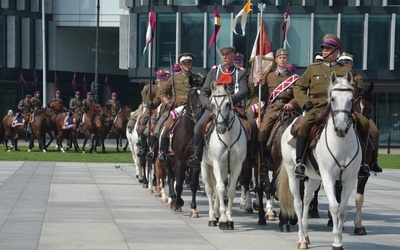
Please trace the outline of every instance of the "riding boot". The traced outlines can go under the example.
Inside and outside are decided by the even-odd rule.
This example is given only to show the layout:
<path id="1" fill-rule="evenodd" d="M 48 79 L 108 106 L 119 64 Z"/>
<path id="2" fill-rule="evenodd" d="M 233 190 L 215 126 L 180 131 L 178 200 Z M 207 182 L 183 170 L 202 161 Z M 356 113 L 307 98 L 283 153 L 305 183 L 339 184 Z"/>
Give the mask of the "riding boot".
<path id="1" fill-rule="evenodd" d="M 146 154 L 146 158 L 149 160 L 153 160 L 154 156 L 154 150 L 155 144 L 157 141 L 157 137 L 156 137 L 152 135 L 150 137 L 150 146 L 149 144 L 150 151 Z"/>
<path id="2" fill-rule="evenodd" d="M 259 141 L 257 142 L 258 146 L 258 150 L 260 157 L 261 164 L 260 167 L 260 175 L 268 175 L 267 160 L 265 156 L 266 152 L 266 141 Z"/>
<path id="3" fill-rule="evenodd" d="M 368 146 L 368 143 L 373 143 L 370 141 L 368 141 L 368 135 L 364 135 L 361 131 L 360 135 L 360 139 L 362 151 L 362 159 L 360 167 L 358 174 L 359 177 L 367 177 L 370 175 L 369 168 L 365 163 L 365 156 L 366 150 Z"/>
<path id="4" fill-rule="evenodd" d="M 302 161 L 304 152 L 305 152 L 307 144 L 307 139 L 303 136 L 299 135 L 297 136 L 296 145 L 296 161 L 295 172 L 295 176 L 300 179 L 304 179 L 305 175 L 305 166 Z"/>
<path id="5" fill-rule="evenodd" d="M 372 171 L 376 173 L 380 173 L 384 170 L 379 166 L 378 161 L 378 146 L 373 144 L 375 148 L 372 153 L 373 153 L 372 159 L 371 170 Z M 370 139 L 373 141 L 373 140 L 371 137 Z"/>
<path id="6" fill-rule="evenodd" d="M 146 156 L 146 152 L 147 148 L 146 138 L 144 134 L 141 134 L 140 137 L 141 143 L 142 145 L 137 155 L 139 157 L 144 158 Z"/>
<path id="7" fill-rule="evenodd" d="M 246 153 L 247 164 L 249 168 L 254 168 L 256 165 L 255 154 L 257 149 L 255 149 L 255 147 L 251 139 L 247 144 L 247 155 Z"/>
<path id="8" fill-rule="evenodd" d="M 167 161 L 167 156 L 165 152 L 169 141 L 169 138 L 167 137 L 161 137 L 160 145 L 159 150 L 159 156 L 158 161 L 162 163 L 166 163 Z"/>
<path id="9" fill-rule="evenodd" d="M 193 144 L 193 155 L 192 155 L 188 158 L 187 165 L 192 168 L 198 168 L 200 167 L 200 163 L 203 151 L 203 147 L 204 145 L 202 135 L 200 134 L 195 133 L 194 135 Z"/>

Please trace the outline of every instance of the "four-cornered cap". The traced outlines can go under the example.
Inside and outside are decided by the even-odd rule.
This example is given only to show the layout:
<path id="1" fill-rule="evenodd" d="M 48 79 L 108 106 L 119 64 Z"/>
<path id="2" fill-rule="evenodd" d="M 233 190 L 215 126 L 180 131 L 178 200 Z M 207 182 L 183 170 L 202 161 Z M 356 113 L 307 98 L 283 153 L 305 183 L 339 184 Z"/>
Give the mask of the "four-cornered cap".
<path id="1" fill-rule="evenodd" d="M 40 91 L 35 91 L 34 94 L 40 94 Z"/>
<path id="2" fill-rule="evenodd" d="M 234 62 L 243 62 L 244 60 L 244 55 L 240 53 L 236 53 L 234 58 Z"/>
<path id="3" fill-rule="evenodd" d="M 339 56 L 338 61 L 343 62 L 353 62 L 353 60 L 354 56 L 348 53 L 344 52 Z"/>
<path id="4" fill-rule="evenodd" d="M 177 64 L 176 64 L 172 67 L 172 71 L 175 72 L 180 72 L 181 70 L 180 66 Z"/>
<path id="5" fill-rule="evenodd" d="M 113 92 L 112 95 L 112 97 L 116 97 L 117 96 L 116 92 Z"/>
<path id="6" fill-rule="evenodd" d="M 31 96 L 32 95 L 28 94 L 24 97 L 29 98 L 31 98 Z"/>
<path id="7" fill-rule="evenodd" d="M 286 49 L 282 48 L 281 48 L 277 50 L 276 53 L 275 58 L 282 55 L 288 55 L 288 53 Z"/>
<path id="8" fill-rule="evenodd" d="M 156 72 L 156 77 L 166 77 L 167 75 L 165 71 L 161 70 L 160 70 Z"/>
<path id="9" fill-rule="evenodd" d="M 58 90 L 57 89 L 56 94 L 61 94 L 61 92 L 62 91 Z"/>
<path id="10" fill-rule="evenodd" d="M 87 96 L 92 96 L 92 93 L 91 92 L 87 92 Z"/>
<path id="11" fill-rule="evenodd" d="M 76 90 L 75 95 L 80 95 L 80 93 L 81 92 L 77 91 Z"/>
<path id="12" fill-rule="evenodd" d="M 317 52 L 315 53 L 314 54 L 314 61 L 316 62 L 323 61 L 324 60 L 321 52 Z"/>
<path id="13" fill-rule="evenodd" d="M 235 53 L 236 51 L 235 47 L 231 46 L 227 46 L 220 49 L 221 54 L 222 53 L 231 52 Z"/>
<path id="14" fill-rule="evenodd" d="M 329 47 L 336 48 L 340 50 L 341 50 L 344 48 L 344 44 L 343 43 L 339 37 L 333 34 L 328 34 L 324 36 L 322 40 L 323 41 L 323 45 L 322 43 L 321 48 L 325 47 Z"/>
<path id="15" fill-rule="evenodd" d="M 191 61 L 193 61 L 194 57 L 194 55 L 190 53 L 183 53 L 179 55 L 178 60 L 180 64 Z"/>

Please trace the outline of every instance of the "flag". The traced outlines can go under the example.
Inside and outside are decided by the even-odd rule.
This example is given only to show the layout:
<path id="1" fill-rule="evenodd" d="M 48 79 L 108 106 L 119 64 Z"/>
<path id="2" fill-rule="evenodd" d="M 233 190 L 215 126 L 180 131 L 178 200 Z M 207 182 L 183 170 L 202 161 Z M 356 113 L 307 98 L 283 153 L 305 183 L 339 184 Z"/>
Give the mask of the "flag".
<path id="1" fill-rule="evenodd" d="M 81 93 L 85 93 L 86 91 L 86 74 L 84 74 L 83 81 L 82 79 L 83 84 L 82 88 Z"/>
<path id="2" fill-rule="evenodd" d="M 110 86 L 108 80 L 108 75 L 106 75 L 104 82 L 104 84 L 106 88 L 108 93 L 110 94 L 111 90 L 110 92 Z"/>
<path id="3" fill-rule="evenodd" d="M 76 74 L 74 71 L 72 82 L 71 83 L 73 87 L 74 91 L 76 91 Z"/>
<path id="4" fill-rule="evenodd" d="M 259 73 L 266 74 L 270 72 L 272 68 L 274 62 L 274 58 L 271 46 L 268 39 L 267 33 L 265 29 L 264 23 L 262 20 L 255 40 L 249 61 L 251 65 L 251 69 L 250 76 L 252 76 L 249 81 L 254 82 L 255 77 Z M 260 68 L 261 63 L 261 70 Z"/>
<path id="5" fill-rule="evenodd" d="M 144 48 L 143 53 L 144 54 L 148 46 L 153 40 L 155 36 L 156 22 L 156 16 L 154 11 L 152 11 L 149 13 L 149 17 L 148 21 L 149 21 L 146 34 L 146 44 Z"/>
<path id="6" fill-rule="evenodd" d="M 20 72 L 19 80 L 21 84 L 22 89 L 23 88 L 25 87 L 25 90 L 28 91 L 29 91 L 29 87 L 27 83 L 27 82 L 23 76 L 22 72 Z"/>
<path id="7" fill-rule="evenodd" d="M 215 8 L 214 13 L 214 32 L 212 35 L 208 45 L 208 52 L 210 55 L 210 50 L 214 43 L 216 44 L 216 43 L 219 38 L 221 23 L 220 15 L 217 9 L 218 8 Z M 219 54 L 219 50 L 217 44 L 216 47 L 217 51 Z"/>
<path id="8" fill-rule="evenodd" d="M 285 48 L 286 48 L 286 44 L 289 48 L 291 48 L 287 40 L 287 33 L 291 25 L 290 15 L 290 11 L 289 7 L 286 7 L 286 11 L 284 14 L 284 19 L 281 26 L 282 36 L 282 47 Z"/>
<path id="9" fill-rule="evenodd" d="M 245 34 L 245 29 L 247 20 L 247 16 L 248 14 L 252 9 L 252 5 L 251 0 L 248 0 L 248 1 L 244 6 L 242 10 L 238 13 L 232 21 L 232 25 L 233 31 L 236 35 L 240 35 L 236 32 L 236 25 L 239 18 L 241 19 L 241 23 L 242 35 L 243 37 Z"/>
<path id="10" fill-rule="evenodd" d="M 54 72 L 54 82 L 56 86 L 57 89 L 59 89 L 58 84 L 58 78 L 56 72 Z"/>
<path id="11" fill-rule="evenodd" d="M 36 86 L 36 83 L 40 80 L 37 78 L 39 78 L 37 73 L 35 69 L 34 71 L 34 81 L 33 86 Z"/>

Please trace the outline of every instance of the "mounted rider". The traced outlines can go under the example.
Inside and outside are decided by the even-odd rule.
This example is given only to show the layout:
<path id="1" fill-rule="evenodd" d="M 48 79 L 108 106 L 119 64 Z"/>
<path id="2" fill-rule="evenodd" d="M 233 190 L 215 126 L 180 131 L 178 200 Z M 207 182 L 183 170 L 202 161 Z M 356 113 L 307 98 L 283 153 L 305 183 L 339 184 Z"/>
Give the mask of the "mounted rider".
<path id="1" fill-rule="evenodd" d="M 113 123 L 116 117 L 121 111 L 121 106 L 120 102 L 117 98 L 117 93 L 115 92 L 114 91 L 111 95 L 111 99 L 108 100 L 106 104 L 106 108 L 111 111 L 110 112 L 111 118 L 110 118 Z"/>
<path id="2" fill-rule="evenodd" d="M 323 37 L 321 48 L 322 50 L 323 62 L 315 62 L 309 65 L 306 70 L 295 84 L 293 88 L 294 92 L 294 95 L 300 106 L 306 112 L 300 124 L 296 142 L 296 160 L 295 173 L 296 177 L 301 179 L 305 177 L 304 153 L 307 147 L 308 137 L 311 129 L 315 123 L 316 113 L 324 108 L 325 108 L 328 102 L 327 97 L 327 88 L 329 85 L 330 77 L 331 73 L 335 71 L 338 77 L 344 77 L 348 71 L 351 72 L 351 68 L 348 66 L 337 62 L 337 60 L 344 45 L 340 38 L 333 34 L 328 34 Z M 361 132 L 360 138 L 364 146 L 368 137 L 369 125 L 368 119 L 361 115 L 357 115 L 360 121 L 357 125 L 357 130 Z M 364 168 L 364 154 L 359 173 L 360 176 L 366 176 L 370 173 Z"/>
<path id="3" fill-rule="evenodd" d="M 289 55 L 286 49 L 281 48 L 276 51 L 275 60 L 277 66 L 275 71 L 268 73 L 267 77 L 263 78 L 263 74 L 258 74 L 254 83 L 262 86 L 267 85 L 269 95 L 268 99 L 262 100 L 266 103 L 267 107 L 263 115 L 263 118 L 260 126 L 260 130 L 258 136 L 258 148 L 261 160 L 260 175 L 268 175 L 267 162 L 272 160 L 270 149 L 267 148 L 267 142 L 270 137 L 272 129 L 276 122 L 279 118 L 279 114 L 284 110 L 289 111 L 298 110 L 299 106 L 293 95 L 293 86 L 295 82 L 299 77 L 298 75 L 288 70 L 288 63 Z"/>
<path id="4" fill-rule="evenodd" d="M 86 97 L 82 102 L 82 109 L 83 113 L 87 111 L 87 110 L 94 102 L 93 96 L 91 92 L 87 92 L 87 96 Z"/>
<path id="5" fill-rule="evenodd" d="M 24 128 L 25 126 L 25 131 L 28 131 L 29 130 L 29 126 L 27 126 L 28 122 L 29 122 L 29 118 L 32 112 L 33 108 L 33 106 L 30 100 L 31 99 L 31 95 L 27 94 L 24 99 L 20 100 L 19 104 L 18 105 L 18 109 L 21 111 L 22 117 L 25 121 Z"/>
<path id="6" fill-rule="evenodd" d="M 139 137 L 138 145 L 140 149 L 138 153 L 138 157 L 145 157 L 148 146 L 146 142 L 146 136 L 150 136 L 150 129 L 146 134 L 145 130 L 149 128 L 149 119 L 152 124 L 155 122 L 150 120 L 150 114 L 151 118 L 155 118 L 154 114 L 156 114 L 159 104 L 155 105 L 153 102 L 162 83 L 168 79 L 168 72 L 164 70 L 158 70 L 156 73 L 156 79 L 150 83 L 145 86 L 141 92 L 142 100 L 142 104 L 146 111 L 142 114 L 140 121 L 142 122 L 137 125 L 137 130 Z M 157 141 L 154 136 L 150 138 L 150 144 L 153 145 Z"/>
<path id="7" fill-rule="evenodd" d="M 41 109 L 42 107 L 42 101 L 40 99 L 40 91 L 36 91 L 35 90 L 34 95 L 30 100 L 30 102 L 31 102 L 33 106 L 33 110 L 36 111 Z"/>
<path id="8" fill-rule="evenodd" d="M 210 104 L 211 88 L 211 84 L 227 84 L 235 107 L 242 107 L 242 102 L 248 95 L 247 75 L 244 68 L 236 68 L 233 62 L 235 57 L 236 48 L 229 46 L 220 49 L 222 64 L 213 66 L 210 70 L 202 87 L 200 94 L 200 100 L 205 110 L 199 121 L 196 124 L 194 130 L 194 138 L 193 155 L 189 157 L 187 165 L 193 168 L 199 168 L 203 152 L 203 147 L 204 143 L 202 135 L 202 130 L 209 117 L 213 110 Z M 246 115 L 251 128 L 251 137 L 250 144 L 247 148 L 248 167 L 255 167 L 255 148 L 257 137 L 257 126 L 255 121 L 251 116 Z"/>
<path id="9" fill-rule="evenodd" d="M 181 71 L 172 75 L 170 79 L 164 84 L 163 84 L 159 90 L 159 96 L 156 97 L 153 103 L 156 105 L 162 102 L 165 105 L 166 109 L 171 110 L 168 118 L 165 123 L 163 131 L 161 137 L 159 148 L 160 155 L 159 156 L 159 161 L 164 163 L 167 162 L 167 157 L 165 152 L 167 148 L 169 140 L 170 130 L 171 127 L 174 123 L 176 118 L 180 115 L 183 110 L 186 103 L 187 98 L 187 94 L 192 87 L 201 86 L 203 79 L 201 75 L 192 73 L 191 70 L 193 65 L 194 55 L 190 53 L 183 53 L 179 55 L 178 60 L 181 70 Z M 177 107 L 174 110 L 173 107 Z"/>
<path id="10" fill-rule="evenodd" d="M 73 111 L 75 116 L 76 122 L 78 123 L 82 118 L 82 101 L 80 98 L 80 93 L 79 91 L 75 91 L 75 93 L 74 97 L 70 100 L 69 105 L 69 109 Z M 78 125 L 77 129 L 80 130 L 79 126 Z"/>

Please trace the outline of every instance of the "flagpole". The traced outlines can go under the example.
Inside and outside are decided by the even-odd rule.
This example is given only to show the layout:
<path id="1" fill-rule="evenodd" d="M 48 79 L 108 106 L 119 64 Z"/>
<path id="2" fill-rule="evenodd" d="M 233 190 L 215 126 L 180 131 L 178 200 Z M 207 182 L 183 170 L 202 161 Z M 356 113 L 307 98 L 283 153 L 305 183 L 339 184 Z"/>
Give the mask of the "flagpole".
<path id="1" fill-rule="evenodd" d="M 152 79 L 153 59 L 155 47 L 153 45 L 154 42 L 153 40 L 150 44 L 150 82 L 149 91 L 150 96 L 149 97 L 151 103 L 153 101 L 152 88 L 153 81 Z M 151 123 L 152 111 L 151 106 L 146 108 L 150 109 L 149 110 L 148 130 L 149 134 L 147 137 L 147 145 L 150 145 L 150 133 Z M 153 11 L 153 7 L 151 5 L 151 1 L 149 2 L 150 6 L 150 10 Z M 155 33 L 154 36 L 155 38 Z M 154 30 L 153 32 L 155 32 Z M 154 40 L 154 38 L 152 39 Z M 143 141 L 142 143 L 144 143 Z M 147 103 L 146 104 L 147 106 Z"/>
<path id="2" fill-rule="evenodd" d="M 247 35 L 248 39 L 249 42 L 250 41 L 250 36 L 252 24 L 252 11 L 250 11 L 250 25 L 248 26 L 248 30 Z M 251 46 L 250 42 L 247 43 L 249 44 L 246 47 L 246 54 L 249 58 L 249 54 L 250 48 L 249 46 Z M 248 73 L 249 62 L 247 60 L 246 67 L 246 72 Z M 252 81 L 251 79 L 251 83 L 253 84 Z M 252 80 L 252 75 L 251 78 Z"/>
<path id="3" fill-rule="evenodd" d="M 258 6 L 260 13 L 260 24 L 259 43 L 259 57 L 258 74 L 262 73 L 262 68 L 263 48 L 264 41 L 263 40 L 264 36 L 263 31 L 264 33 L 263 16 L 263 10 L 264 12 L 266 6 L 265 5 L 264 3 L 259 3 Z M 261 109 L 261 80 L 258 84 L 258 93 L 259 97 L 258 108 L 258 115 L 257 119 L 258 123 L 257 123 L 260 128 L 262 120 Z M 262 79 L 265 77 L 263 76 L 261 79 Z"/>
<path id="4" fill-rule="evenodd" d="M 46 39 L 45 32 L 45 0 L 42 0 L 42 53 L 43 57 L 42 61 L 43 63 L 43 67 L 42 65 L 43 70 L 42 75 L 43 73 L 43 82 L 42 86 L 43 90 L 43 102 L 42 106 L 46 104 L 47 100 L 46 101 L 47 93 L 46 72 L 46 48 L 45 37 Z"/>
<path id="5" fill-rule="evenodd" d="M 217 53 L 217 37 L 215 38 L 214 49 L 214 65 L 218 64 L 217 63 L 216 55 Z M 217 9 L 217 5 L 216 0 L 213 2 L 215 3 L 214 14 L 214 20 L 215 18 L 215 9 Z M 217 35 L 216 32 L 215 19 L 214 22 L 214 34 Z"/>

